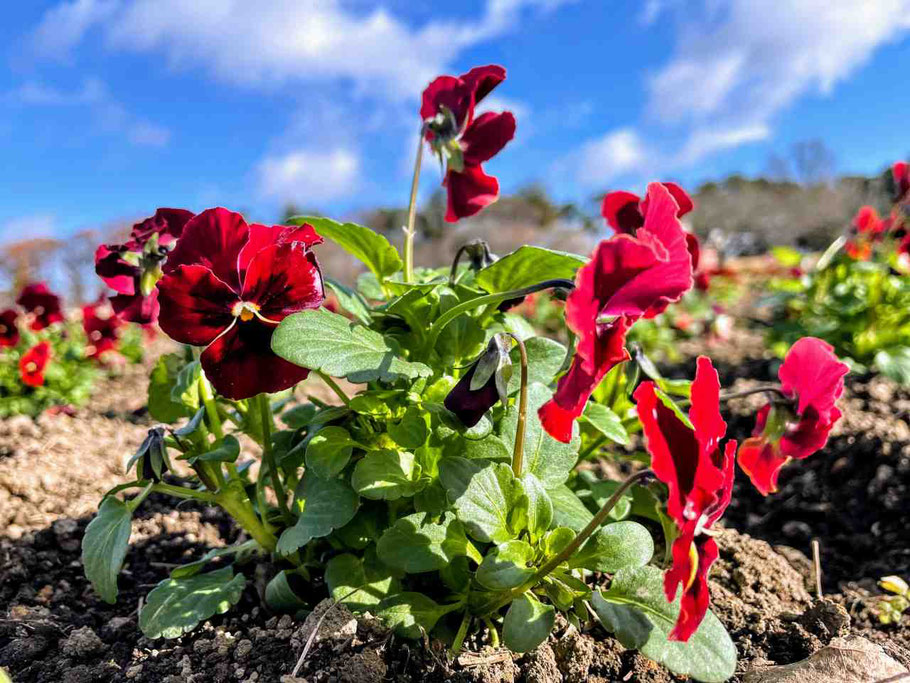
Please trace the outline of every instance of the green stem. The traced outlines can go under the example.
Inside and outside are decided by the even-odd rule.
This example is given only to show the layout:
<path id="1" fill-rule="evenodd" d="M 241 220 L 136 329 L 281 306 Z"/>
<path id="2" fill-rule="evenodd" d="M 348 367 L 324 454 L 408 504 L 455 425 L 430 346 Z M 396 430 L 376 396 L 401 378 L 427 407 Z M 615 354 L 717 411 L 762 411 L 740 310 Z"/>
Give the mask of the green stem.
<path id="1" fill-rule="evenodd" d="M 425 131 L 425 127 L 421 126 L 417 153 L 416 154 L 409 201 L 408 220 L 405 230 L 404 253 L 404 280 L 407 284 L 413 281 L 413 257 L 417 204 L 417 198 L 422 161 Z"/>
<path id="2" fill-rule="evenodd" d="M 317 371 L 317 373 L 324 383 L 340 398 L 344 405 L 349 406 L 350 404 L 350 399 L 332 377 L 322 372 Z"/>
<path id="3" fill-rule="evenodd" d="M 213 394 L 212 386 L 206 378 L 202 376 L 199 383 L 200 393 L 206 412 L 212 432 L 216 439 L 223 439 L 224 435 L 222 423 Z"/>
<path id="4" fill-rule="evenodd" d="M 145 486 L 141 492 L 135 497 L 127 502 L 126 504 L 131 513 L 136 510 L 152 491 L 155 485 L 154 482 L 151 482 Z"/>
<path id="5" fill-rule="evenodd" d="M 470 613 L 466 610 L 458 630 L 456 634 L 450 651 L 453 655 L 457 655 L 460 652 L 472 620 Z"/>
<path id="6" fill-rule="evenodd" d="M 490 618 L 484 617 L 483 620 L 484 624 L 486 625 L 490 635 L 490 644 L 493 649 L 498 649 L 500 645 L 499 635 L 498 630 L 493 622 Z"/>
<path id="7" fill-rule="evenodd" d="M 211 503 L 215 501 L 215 496 L 209 492 L 198 491 L 194 489 L 157 482 L 153 487 L 154 492 L 166 494 L 181 498 L 198 500 L 202 502 Z"/>
<path id="8" fill-rule="evenodd" d="M 535 586 L 546 576 L 564 562 L 568 560 L 601 525 L 626 491 L 637 482 L 653 475 L 653 471 L 649 469 L 644 469 L 630 476 L 622 483 L 604 504 L 584 529 L 567 545 L 556 555 L 542 565 L 527 582 L 491 600 L 477 610 L 477 614 L 486 615 L 491 614 Z"/>
<path id="9" fill-rule="evenodd" d="M 524 342 L 515 335 L 510 333 L 510 335 L 519 348 L 521 370 L 518 415 L 512 460 L 512 469 L 515 477 L 520 477 L 523 469 L 523 460 L 527 415 L 528 389 L 528 360 L 526 348 Z"/>
<path id="10" fill-rule="evenodd" d="M 269 470 L 272 482 L 282 515 L 292 525 L 296 521 L 289 509 L 287 502 L 287 497 L 274 456 L 271 437 L 273 422 L 271 407 L 267 393 L 258 394 L 258 399 L 262 425 L 263 439 L 263 458 Z M 265 509 L 260 513 L 265 516 Z"/>
<path id="11" fill-rule="evenodd" d="M 215 498 L 216 502 L 224 508 L 253 539 L 269 552 L 273 552 L 277 545 L 277 539 L 260 521 L 248 500 L 241 500 L 232 490 L 228 489 L 218 493 Z"/>
<path id="12" fill-rule="evenodd" d="M 607 441 L 607 437 L 603 436 L 599 436 L 599 437 L 593 440 L 587 448 L 582 451 L 579 455 L 579 460 L 585 460 L 592 454 L 596 451 Z"/>
<path id="13" fill-rule="evenodd" d="M 520 298 L 539 291 L 552 288 L 574 288 L 574 282 L 566 279 L 550 279 L 525 288 L 490 294 L 478 297 L 454 306 L 439 317 L 430 327 L 428 339 L 428 348 L 433 349 L 441 332 L 448 324 L 461 315 L 477 307 L 489 304 L 496 304 L 511 299 Z"/>

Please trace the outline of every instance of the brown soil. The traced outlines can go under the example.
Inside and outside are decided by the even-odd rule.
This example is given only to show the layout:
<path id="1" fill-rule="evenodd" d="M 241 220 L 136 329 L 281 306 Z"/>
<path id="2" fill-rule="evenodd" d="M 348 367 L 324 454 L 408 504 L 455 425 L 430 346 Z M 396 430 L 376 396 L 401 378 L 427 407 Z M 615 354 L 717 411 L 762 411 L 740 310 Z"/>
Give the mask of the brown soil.
<path id="1" fill-rule="evenodd" d="M 112 681 L 167 682 L 274 681 L 284 683 L 331 681 L 636 681 L 661 683 L 677 680 L 663 668 L 622 647 L 595 624 L 582 634 L 562 623 L 548 643 L 523 658 L 487 648 L 479 637 L 453 662 L 438 643 L 424 644 L 395 638 L 370 619 L 352 620 L 340 607 L 327 622 L 296 679 L 288 678 L 314 624 L 267 614 L 253 589 L 271 569 L 263 567 L 237 607 L 179 639 L 149 641 L 136 626 L 139 601 L 171 566 L 199 556 L 209 547 L 236 541 L 236 530 L 219 510 L 183 504 L 176 511 L 154 495 L 139 510 L 116 605 L 99 602 L 82 573 L 79 547 L 83 530 L 103 491 L 123 480 L 122 463 L 141 440 L 150 423 L 144 413 L 145 370 L 129 371 L 103 388 L 96 403 L 76 416 L 44 416 L 35 423 L 14 419 L 0 423 L 0 665 L 9 669 L 16 683 Z M 740 673 L 767 663 L 788 663 L 801 659 L 848 630 L 878 641 L 898 660 L 910 664 L 910 628 L 880 627 L 875 620 L 876 579 L 887 572 L 907 575 L 910 564 L 906 531 L 910 470 L 906 418 L 910 395 L 883 381 L 852 380 L 844 403 L 845 417 L 825 452 L 791 467 L 781 478 L 781 494 L 765 500 L 742 481 L 724 523 L 732 528 L 720 534 L 721 558 L 712 573 L 713 608 L 731 632 L 740 654 Z M 769 359 L 747 362 L 731 353 L 721 366 L 723 384 L 771 379 L 777 370 Z M 820 537 L 828 600 L 816 602 L 809 595 L 811 564 L 806 558 L 810 537 Z M 740 438 L 751 429 L 750 406 L 739 405 L 730 420 L 732 433 Z"/>

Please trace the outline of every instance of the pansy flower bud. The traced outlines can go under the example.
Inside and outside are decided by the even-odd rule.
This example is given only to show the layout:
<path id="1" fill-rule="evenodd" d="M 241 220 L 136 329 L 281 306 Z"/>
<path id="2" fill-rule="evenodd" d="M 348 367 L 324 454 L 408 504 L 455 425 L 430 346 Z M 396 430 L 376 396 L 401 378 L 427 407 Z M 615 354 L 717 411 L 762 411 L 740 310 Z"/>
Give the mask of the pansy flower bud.
<path id="1" fill-rule="evenodd" d="M 445 399 L 444 404 L 447 409 L 456 414 L 465 426 L 472 427 L 500 400 L 505 406 L 508 396 L 507 387 L 513 371 L 509 353 L 510 341 L 507 335 L 497 334 L 491 338 L 484 352 L 462 377 Z"/>
<path id="2" fill-rule="evenodd" d="M 152 481 L 159 482 L 165 473 L 171 469 L 167 454 L 167 448 L 165 442 L 165 427 L 158 426 L 149 430 L 145 439 L 127 464 L 127 471 L 135 465 L 137 479 L 145 481 Z"/>

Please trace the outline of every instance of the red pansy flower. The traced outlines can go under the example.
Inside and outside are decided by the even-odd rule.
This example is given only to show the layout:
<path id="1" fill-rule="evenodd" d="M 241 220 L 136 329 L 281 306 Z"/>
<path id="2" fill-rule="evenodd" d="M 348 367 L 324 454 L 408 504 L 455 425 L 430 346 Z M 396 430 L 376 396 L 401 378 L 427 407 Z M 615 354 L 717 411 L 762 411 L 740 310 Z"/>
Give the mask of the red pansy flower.
<path id="1" fill-rule="evenodd" d="M 538 410 L 540 419 L 548 434 L 561 441 L 570 442 L 574 420 L 580 416 L 591 393 L 613 366 L 630 358 L 624 344 L 627 330 L 639 318 L 653 315 L 681 297 L 692 285 L 692 265 L 686 242 L 686 235 L 677 217 L 679 207 L 666 187 L 653 182 L 648 188 L 643 225 L 633 235 L 619 234 L 601 242 L 595 250 L 590 261 L 577 272 L 575 289 L 569 294 L 566 304 L 566 323 L 578 338 L 576 353 L 568 372 L 559 380 L 555 396 Z"/>
<path id="2" fill-rule="evenodd" d="M 159 281 L 160 326 L 171 338 L 183 343 L 207 347 L 201 357 L 202 366 L 216 390 L 225 397 L 236 400 L 287 389 L 305 378 L 309 372 L 276 356 L 270 346 L 273 329 L 281 320 L 292 313 L 319 307 L 324 298 L 322 274 L 310 247 L 323 241 L 311 226 L 284 227 L 247 224 L 241 215 L 222 208 L 214 208 L 201 213 L 188 222 L 179 241 L 164 266 L 165 276 Z"/>
<path id="3" fill-rule="evenodd" d="M 33 316 L 29 327 L 34 331 L 39 331 L 54 323 L 63 321 L 64 317 L 59 296 L 51 292 L 43 281 L 26 285 L 21 292 L 16 303 Z"/>
<path id="4" fill-rule="evenodd" d="M 115 349 L 119 340 L 119 332 L 124 323 L 122 319 L 106 307 L 103 297 L 98 302 L 84 306 L 82 310 L 83 317 L 82 321 L 83 329 L 88 339 L 88 346 L 87 351 L 90 358 L 98 358 L 104 353 Z"/>
<path id="5" fill-rule="evenodd" d="M 793 402 L 791 406 L 768 402 L 758 413 L 753 436 L 743 442 L 738 455 L 739 465 L 763 495 L 776 491 L 779 471 L 791 458 L 804 459 L 825 446 L 829 433 L 842 414 L 834 404 L 843 392 L 848 366 L 838 360 L 831 345 L 817 338 L 805 337 L 797 341 L 788 352 L 778 372 L 783 394 Z"/>
<path id="6" fill-rule="evenodd" d="M 876 209 L 870 206 L 863 206 L 859 210 L 853 220 L 849 238 L 845 245 L 845 251 L 852 258 L 856 260 L 868 260 L 871 256 L 874 244 L 880 241 L 890 227 L 890 220 L 881 219 Z"/>
<path id="7" fill-rule="evenodd" d="M 895 202 L 899 203 L 904 199 L 910 199 L 910 163 L 906 162 L 895 162 L 892 167 L 892 174 L 897 194 Z"/>
<path id="8" fill-rule="evenodd" d="M 129 240 L 122 245 L 99 245 L 95 255 L 96 272 L 117 294 L 111 298 L 111 304 L 116 314 L 125 320 L 141 324 L 148 324 L 156 321 L 158 313 L 157 292 L 154 286 L 161 273 L 161 264 L 194 213 L 181 209 L 160 208 L 155 215 L 133 226 Z"/>
<path id="9" fill-rule="evenodd" d="M 23 383 L 29 386 L 34 387 L 42 386 L 45 380 L 44 376 L 44 372 L 51 357 L 51 348 L 48 342 L 42 341 L 34 346 L 21 356 L 19 363 L 20 376 Z"/>
<path id="10" fill-rule="evenodd" d="M 475 105 L 505 79 L 505 69 L 500 66 L 490 65 L 476 68 L 458 77 L 442 75 L 430 83 L 423 93 L 420 114 L 426 126 L 425 138 L 446 165 L 446 171 L 443 184 L 448 189 L 448 205 L 445 220 L 450 223 L 475 214 L 498 199 L 499 187 L 497 179 L 484 173 L 481 165 L 500 151 L 514 136 L 516 124 L 513 114 L 509 112 L 495 113 L 487 112 L 474 119 Z"/>
<path id="11" fill-rule="evenodd" d="M 651 466 L 656 475 L 669 489 L 668 514 L 675 522 L 679 533 L 672 547 L 673 564 L 663 578 L 666 600 L 673 600 L 682 585 L 682 593 L 679 618 L 669 636 L 670 640 L 687 641 L 697 629 L 706 614 L 710 598 L 707 581 L 708 571 L 718 555 L 716 542 L 709 532 L 713 524 L 720 518 L 730 501 L 734 476 L 735 441 L 728 441 L 722 449 L 720 443 L 727 430 L 719 409 L 719 382 L 717 373 L 708 357 L 698 357 L 695 379 L 691 387 L 691 404 L 688 423 L 660 397 L 653 381 L 642 382 L 634 394 L 648 449 L 652 459 Z"/>
<path id="12" fill-rule="evenodd" d="M 19 343 L 20 335 L 17 324 L 18 314 L 15 309 L 10 308 L 0 312 L 0 348 L 11 347 L 15 346 Z"/>

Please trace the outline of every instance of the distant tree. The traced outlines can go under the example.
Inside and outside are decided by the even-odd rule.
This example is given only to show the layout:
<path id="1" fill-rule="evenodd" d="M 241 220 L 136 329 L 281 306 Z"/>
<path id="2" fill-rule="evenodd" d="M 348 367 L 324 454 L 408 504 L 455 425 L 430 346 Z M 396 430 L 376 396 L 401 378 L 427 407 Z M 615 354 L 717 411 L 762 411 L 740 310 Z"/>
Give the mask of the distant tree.
<path id="1" fill-rule="evenodd" d="M 65 249 L 61 249 L 61 261 L 68 280 L 70 301 L 76 304 L 83 304 L 87 302 L 88 298 L 86 287 L 86 276 L 92 272 L 94 261 L 94 253 L 100 240 L 97 231 L 89 228 L 78 232 L 67 239 Z"/>
<path id="2" fill-rule="evenodd" d="M 819 138 L 795 143 L 791 148 L 791 155 L 796 173 L 797 180 L 804 185 L 816 185 L 830 182 L 835 177 L 836 167 L 836 159 L 832 150 Z"/>

